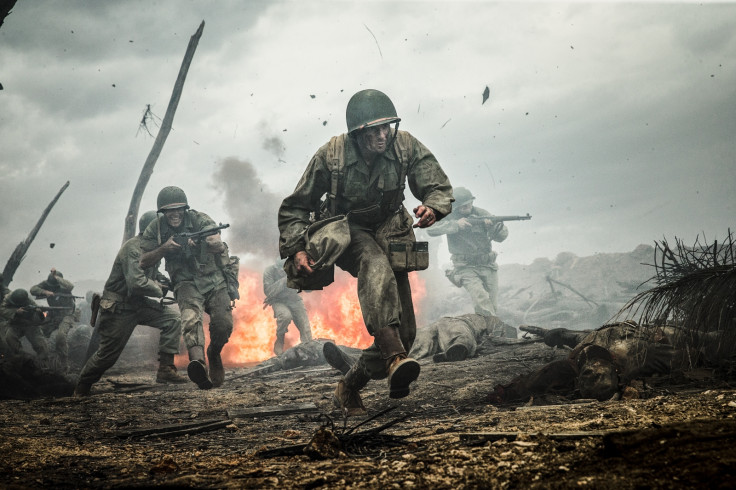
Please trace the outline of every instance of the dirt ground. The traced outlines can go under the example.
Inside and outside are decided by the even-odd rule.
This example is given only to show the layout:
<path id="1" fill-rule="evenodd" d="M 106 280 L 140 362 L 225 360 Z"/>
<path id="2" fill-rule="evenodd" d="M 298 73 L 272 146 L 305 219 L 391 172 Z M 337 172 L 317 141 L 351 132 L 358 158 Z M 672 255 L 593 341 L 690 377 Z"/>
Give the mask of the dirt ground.
<path id="1" fill-rule="evenodd" d="M 369 415 L 344 421 L 332 403 L 332 393 L 340 374 L 326 365 L 255 375 L 252 368 L 228 368 L 224 387 L 203 392 L 191 384 L 175 386 L 155 385 L 152 370 L 124 371 L 112 369 L 93 389 L 93 397 L 81 400 L 69 398 L 0 401 L 0 486 L 4 488 L 109 488 L 132 487 L 259 488 L 608 488 L 733 488 L 736 484 L 736 386 L 712 378 L 708 372 L 693 372 L 683 379 L 650 379 L 634 392 L 639 398 L 603 402 L 546 398 L 521 405 L 493 406 L 485 400 L 494 385 L 566 354 L 538 343 L 487 346 L 480 357 L 461 362 L 437 364 L 422 360 L 422 372 L 410 396 L 400 401 L 388 399 L 385 381 L 372 381 L 362 393 Z"/>

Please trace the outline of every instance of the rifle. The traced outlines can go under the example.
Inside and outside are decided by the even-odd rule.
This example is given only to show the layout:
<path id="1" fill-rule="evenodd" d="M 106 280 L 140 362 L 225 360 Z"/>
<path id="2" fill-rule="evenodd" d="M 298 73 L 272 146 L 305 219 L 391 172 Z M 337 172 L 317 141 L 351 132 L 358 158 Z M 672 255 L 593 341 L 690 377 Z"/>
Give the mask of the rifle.
<path id="1" fill-rule="evenodd" d="M 507 215 L 480 217 L 464 217 L 467 221 L 474 225 L 484 225 L 486 220 L 491 220 L 494 224 L 496 223 L 508 221 L 516 221 L 529 220 L 533 217 L 528 213 L 525 215 Z"/>
<path id="2" fill-rule="evenodd" d="M 193 255 L 189 245 L 189 241 L 190 239 L 196 242 L 203 238 L 217 234 L 221 230 L 229 227 L 231 225 L 219 223 L 219 226 L 215 226 L 195 232 L 191 232 L 177 233 L 173 235 L 173 240 L 182 247 L 182 252 L 186 258 L 192 257 Z"/>
<path id="3" fill-rule="evenodd" d="M 78 299 L 85 299 L 81 296 L 76 296 L 70 293 L 64 293 L 56 292 L 55 294 L 54 292 L 54 296 L 59 297 L 64 297 Z M 34 296 L 35 299 L 46 299 L 49 297 L 45 296 Z"/>
<path id="4" fill-rule="evenodd" d="M 67 307 L 61 306 L 57 307 L 49 306 L 28 305 L 21 307 L 23 310 L 28 312 L 33 311 L 47 312 L 52 311 L 57 311 L 64 310 L 69 311 L 74 309 L 71 307 Z"/>

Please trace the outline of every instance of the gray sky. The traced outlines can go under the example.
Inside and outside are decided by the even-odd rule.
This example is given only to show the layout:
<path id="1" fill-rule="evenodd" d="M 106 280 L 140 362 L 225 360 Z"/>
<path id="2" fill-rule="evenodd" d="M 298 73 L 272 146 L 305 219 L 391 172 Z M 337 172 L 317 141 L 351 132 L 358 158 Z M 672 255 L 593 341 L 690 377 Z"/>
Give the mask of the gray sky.
<path id="1" fill-rule="evenodd" d="M 67 180 L 72 181 L 38 235 L 11 287 L 30 287 L 55 266 L 73 281 L 105 280 L 122 239 L 124 215 L 154 138 L 137 131 L 146 104 L 162 119 L 189 39 L 203 19 L 206 23 L 169 136 L 144 196 L 140 211 L 154 208 L 157 192 L 166 185 L 178 185 L 187 192 L 191 206 L 232 225 L 223 238 L 253 266 L 277 254 L 275 207 L 293 188 L 312 154 L 332 136 L 345 131 L 344 107 L 352 93 L 365 88 L 379 88 L 392 98 L 402 119 L 401 125 L 433 151 L 455 186 L 466 186 L 477 196 L 476 205 L 496 214 L 533 214 L 533 220 L 509 224 L 510 237 L 497 247 L 500 263 L 526 263 L 567 250 L 578 255 L 631 251 L 639 244 L 676 236 L 690 243 L 701 232 L 710 240 L 724 237 L 736 213 L 736 3 L 532 3 L 389 1 L 335 2 L 301 1 L 186 1 L 180 0 L 96 2 L 21 0 L 0 29 L 0 215 L 2 265 L 35 224 L 43 209 Z M 490 87 L 490 100 L 481 105 L 484 87 Z M 418 203 L 409 195 L 407 208 Z"/>

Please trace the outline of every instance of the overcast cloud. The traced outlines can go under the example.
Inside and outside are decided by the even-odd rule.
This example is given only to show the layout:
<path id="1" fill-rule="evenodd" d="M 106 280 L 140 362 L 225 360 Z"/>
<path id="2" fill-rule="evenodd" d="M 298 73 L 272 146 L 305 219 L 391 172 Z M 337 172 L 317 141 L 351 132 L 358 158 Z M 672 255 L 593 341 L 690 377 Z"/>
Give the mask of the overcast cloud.
<path id="1" fill-rule="evenodd" d="M 389 1 L 337 2 L 299 1 L 20 1 L 0 29 L 0 194 L 1 264 L 28 234 L 47 205 L 66 180 L 71 182 L 36 238 L 11 287 L 30 287 L 55 266 L 72 280 L 105 280 L 122 239 L 124 216 L 153 139 L 137 128 L 147 105 L 162 119 L 187 45 L 202 20 L 205 24 L 170 134 L 145 193 L 140 211 L 154 208 L 158 191 L 169 184 L 184 188 L 193 207 L 232 227 L 223 234 L 233 250 L 269 265 L 277 253 L 275 206 L 292 190 L 313 153 L 332 136 L 345 131 L 344 107 L 352 93 L 365 88 L 380 88 L 392 98 L 402 119 L 401 125 L 433 150 L 455 186 L 466 186 L 477 196 L 476 205 L 496 214 L 532 214 L 533 220 L 509 224 L 510 237 L 497 247 L 500 263 L 523 263 L 569 251 L 581 256 L 601 252 L 627 252 L 641 243 L 677 236 L 690 243 L 703 231 L 708 239 L 724 238 L 736 212 L 736 3 L 530 3 Z M 484 87 L 490 87 L 490 100 L 481 105 Z M 409 195 L 407 208 L 417 204 Z"/>

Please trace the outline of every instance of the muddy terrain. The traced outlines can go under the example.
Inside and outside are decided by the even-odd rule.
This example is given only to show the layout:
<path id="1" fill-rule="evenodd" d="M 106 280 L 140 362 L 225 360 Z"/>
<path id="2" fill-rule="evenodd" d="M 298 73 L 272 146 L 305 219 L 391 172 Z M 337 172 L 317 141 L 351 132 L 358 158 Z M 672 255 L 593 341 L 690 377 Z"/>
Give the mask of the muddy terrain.
<path id="1" fill-rule="evenodd" d="M 255 368 L 228 368 L 224 387 L 203 392 L 192 385 L 168 386 L 153 384 L 154 371 L 148 367 L 135 370 L 113 368 L 93 389 L 92 397 L 80 400 L 66 397 L 0 401 L 0 447 L 5 455 L 0 462 L 0 486 L 7 488 L 108 488 L 166 486 L 209 488 L 542 488 L 735 487 L 736 476 L 736 387 L 703 370 L 672 379 L 651 379 L 627 391 L 625 399 L 603 402 L 557 398 L 536 399 L 520 405 L 492 406 L 486 399 L 493 386 L 567 354 L 540 343 L 524 342 L 484 345 L 479 357 L 461 362 L 436 364 L 423 359 L 421 375 L 410 397 L 397 401 L 388 399 L 384 381 L 372 381 L 363 393 L 368 415 L 344 420 L 332 404 L 332 393 L 340 373 L 326 365 L 263 373 Z"/>

